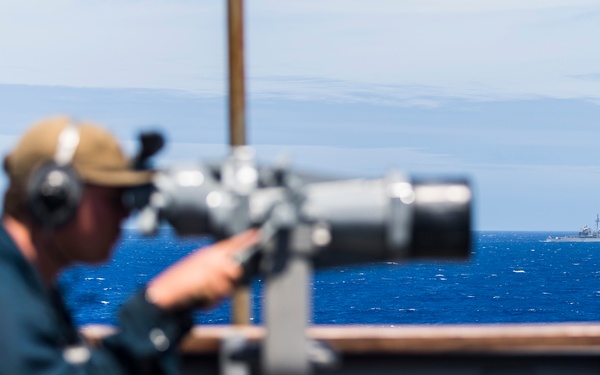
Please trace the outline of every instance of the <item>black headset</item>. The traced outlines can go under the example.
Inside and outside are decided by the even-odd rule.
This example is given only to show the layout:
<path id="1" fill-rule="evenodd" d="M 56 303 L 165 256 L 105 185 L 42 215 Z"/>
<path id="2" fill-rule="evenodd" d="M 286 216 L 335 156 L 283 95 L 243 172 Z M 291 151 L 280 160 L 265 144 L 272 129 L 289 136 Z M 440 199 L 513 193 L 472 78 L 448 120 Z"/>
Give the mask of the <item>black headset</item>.
<path id="1" fill-rule="evenodd" d="M 59 132 L 54 158 L 36 169 L 29 178 L 27 189 L 28 204 L 34 219 L 45 228 L 54 229 L 66 223 L 74 216 L 80 202 L 83 189 L 83 184 L 79 175 L 72 165 L 73 158 L 80 141 L 79 130 L 75 124 L 71 123 Z"/>

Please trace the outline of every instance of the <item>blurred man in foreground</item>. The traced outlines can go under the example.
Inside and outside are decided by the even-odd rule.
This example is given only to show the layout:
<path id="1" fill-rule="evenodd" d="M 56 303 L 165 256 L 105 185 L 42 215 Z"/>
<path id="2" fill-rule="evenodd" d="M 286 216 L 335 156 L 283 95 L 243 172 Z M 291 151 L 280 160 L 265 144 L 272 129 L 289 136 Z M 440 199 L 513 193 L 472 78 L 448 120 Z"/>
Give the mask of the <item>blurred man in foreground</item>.
<path id="1" fill-rule="evenodd" d="M 67 118 L 56 118 L 38 124 L 28 131 L 4 160 L 4 168 L 9 178 L 0 230 L 0 340 L 0 375 L 61 374 L 79 374 L 178 373 L 176 345 L 192 326 L 191 314 L 192 308 L 212 306 L 230 293 L 242 270 L 234 255 L 252 246 L 259 240 L 256 231 L 249 231 L 191 254 L 152 279 L 145 288 L 134 295 L 121 307 L 119 333 L 105 339 L 99 347 L 89 348 L 81 339 L 55 285 L 60 272 L 77 263 L 95 264 L 107 261 L 119 236 L 121 222 L 130 213 L 123 205 L 121 197 L 125 188 L 150 183 L 151 171 L 133 171 L 115 139 L 100 127 L 90 124 L 74 124 Z"/>

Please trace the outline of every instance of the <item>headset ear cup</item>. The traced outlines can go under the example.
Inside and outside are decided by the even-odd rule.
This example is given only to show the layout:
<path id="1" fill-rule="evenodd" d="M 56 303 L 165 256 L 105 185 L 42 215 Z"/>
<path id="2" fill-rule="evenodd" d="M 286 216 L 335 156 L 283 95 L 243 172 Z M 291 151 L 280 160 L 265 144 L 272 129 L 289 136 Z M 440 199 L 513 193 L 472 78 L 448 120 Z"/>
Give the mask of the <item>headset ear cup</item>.
<path id="1" fill-rule="evenodd" d="M 35 171 L 30 178 L 27 188 L 28 202 L 30 210 L 34 218 L 44 227 L 55 228 L 67 223 L 74 215 L 78 207 L 82 195 L 83 185 L 76 171 L 70 166 L 61 166 L 53 162 L 49 162 Z"/>

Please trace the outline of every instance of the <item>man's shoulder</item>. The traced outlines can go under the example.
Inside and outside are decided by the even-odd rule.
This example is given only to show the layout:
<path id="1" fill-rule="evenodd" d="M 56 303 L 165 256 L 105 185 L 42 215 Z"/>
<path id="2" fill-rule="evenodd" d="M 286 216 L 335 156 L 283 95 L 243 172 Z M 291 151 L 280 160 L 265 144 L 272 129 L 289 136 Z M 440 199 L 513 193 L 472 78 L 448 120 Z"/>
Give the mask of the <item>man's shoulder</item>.
<path id="1" fill-rule="evenodd" d="M 22 269 L 4 258 L 0 258 L 0 298 L 3 308 L 9 308 L 12 303 L 19 304 L 23 301 L 31 298 L 32 294 L 36 294 L 32 289 L 31 280 L 28 280 L 28 276 L 22 272 Z"/>
<path id="2" fill-rule="evenodd" d="M 36 284 L 25 275 L 21 274 L 18 268 L 0 259 L 0 303 L 2 307 L 0 310 L 0 331 L 13 331 L 16 329 L 22 329 L 33 330 L 37 332 L 52 332 L 57 328 L 53 318 L 55 315 L 53 308 L 43 290 L 39 289 Z"/>
<path id="3" fill-rule="evenodd" d="M 46 302 L 44 297 L 44 291 L 40 285 L 39 279 L 30 266 L 14 248 L 10 248 L 11 243 L 7 245 L 6 241 L 0 241 L 0 302 L 4 311 L 15 311 L 19 313 L 28 315 L 31 310 L 41 311 L 45 310 Z"/>

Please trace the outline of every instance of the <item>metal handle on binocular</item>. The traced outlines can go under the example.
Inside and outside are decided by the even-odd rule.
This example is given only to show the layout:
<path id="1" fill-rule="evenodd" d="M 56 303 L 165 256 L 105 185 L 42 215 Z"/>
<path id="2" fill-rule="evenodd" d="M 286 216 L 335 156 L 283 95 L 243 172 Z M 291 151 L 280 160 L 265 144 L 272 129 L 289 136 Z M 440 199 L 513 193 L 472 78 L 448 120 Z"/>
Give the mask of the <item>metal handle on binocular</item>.
<path id="1" fill-rule="evenodd" d="M 306 336 L 307 323 L 311 320 L 309 311 L 311 295 L 309 278 L 313 271 L 312 258 L 316 250 L 313 240 L 314 223 L 301 223 L 300 209 L 304 199 L 301 186 L 294 183 L 294 179 L 284 170 L 280 169 L 285 198 L 273 205 L 266 220 L 261 227 L 261 242 L 260 246 L 259 272 L 265 276 L 265 286 L 263 311 L 266 328 L 266 335 L 260 351 L 260 362 L 261 372 L 267 375 L 289 374 L 294 375 L 308 375 L 311 371 L 311 362 L 309 352 L 319 351 L 318 358 L 336 358 L 322 345 L 311 345 Z M 240 369 L 238 362 L 225 361 L 231 369 Z M 259 254 L 258 248 L 250 250 L 247 254 Z"/>
<path id="2" fill-rule="evenodd" d="M 336 356 L 326 347 L 312 343 L 306 338 L 306 329 L 310 318 L 309 309 L 311 296 L 309 279 L 313 269 L 311 255 L 314 250 L 309 233 L 313 228 L 306 225 L 297 225 L 284 229 L 271 230 L 267 224 L 262 236 L 265 240 L 261 245 L 261 269 L 265 274 L 265 285 L 263 311 L 266 330 L 266 336 L 259 349 L 252 347 L 240 337 L 232 336 L 225 339 L 222 347 L 221 364 L 225 375 L 250 375 L 250 362 L 259 362 L 261 373 L 268 375 L 307 375 L 311 373 L 311 364 L 310 353 L 317 352 L 317 358 L 330 358 L 329 362 L 335 362 Z M 246 254 L 257 254 L 259 250 L 253 249 Z M 253 260 L 249 257 L 246 261 Z M 251 353 L 245 355 L 239 353 Z"/>

